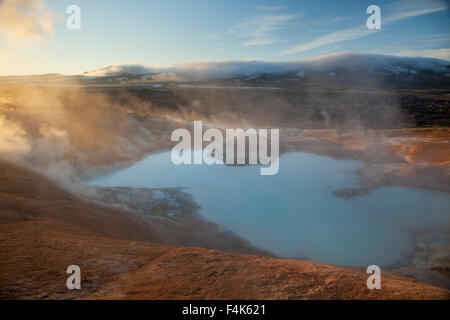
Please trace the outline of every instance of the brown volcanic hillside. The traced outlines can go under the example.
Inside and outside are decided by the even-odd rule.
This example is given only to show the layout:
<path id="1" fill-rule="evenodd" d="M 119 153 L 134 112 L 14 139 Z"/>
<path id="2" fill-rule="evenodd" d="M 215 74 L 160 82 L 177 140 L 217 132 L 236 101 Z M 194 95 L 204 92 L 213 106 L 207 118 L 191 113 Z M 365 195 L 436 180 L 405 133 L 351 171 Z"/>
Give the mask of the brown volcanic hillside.
<path id="1" fill-rule="evenodd" d="M 449 299 L 449 291 L 384 273 L 381 290 L 370 291 L 365 286 L 367 276 L 363 270 L 303 261 L 288 260 L 186 247 L 177 247 L 156 243 L 167 242 L 175 230 L 158 221 L 145 220 L 124 211 L 100 206 L 81 199 L 65 191 L 44 177 L 7 162 L 0 161 L 0 298 L 47 298 L 54 299 L 71 298 L 182 299 L 186 298 L 199 299 L 248 299 L 349 299 L 354 298 L 401 299 Z M 72 264 L 80 265 L 82 273 L 82 291 L 70 291 L 65 287 L 66 267 Z M 252 252 L 250 247 L 240 249 Z"/>

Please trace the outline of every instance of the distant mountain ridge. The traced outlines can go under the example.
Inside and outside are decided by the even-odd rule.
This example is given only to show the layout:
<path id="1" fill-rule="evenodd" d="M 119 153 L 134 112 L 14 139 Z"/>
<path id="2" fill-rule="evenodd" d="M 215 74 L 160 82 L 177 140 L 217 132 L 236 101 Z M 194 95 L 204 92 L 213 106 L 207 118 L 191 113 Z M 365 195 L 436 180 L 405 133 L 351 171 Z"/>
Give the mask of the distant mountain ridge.
<path id="1" fill-rule="evenodd" d="M 437 73 L 441 74 L 450 73 L 450 62 L 433 58 L 423 58 L 405 57 L 376 54 L 348 53 L 338 53 L 301 61 L 279 62 L 257 61 L 209 61 L 181 64 L 166 68 L 161 68 L 144 64 L 124 64 L 108 66 L 98 69 L 85 72 L 81 76 L 94 77 L 119 76 L 131 76 L 160 75 L 160 79 L 164 81 L 163 75 L 175 75 L 190 80 L 229 79 L 243 77 L 256 77 L 262 74 L 278 75 L 295 72 L 296 76 L 303 78 L 310 73 L 336 73 L 340 71 L 353 72 L 383 72 L 389 74 L 404 74 Z"/>

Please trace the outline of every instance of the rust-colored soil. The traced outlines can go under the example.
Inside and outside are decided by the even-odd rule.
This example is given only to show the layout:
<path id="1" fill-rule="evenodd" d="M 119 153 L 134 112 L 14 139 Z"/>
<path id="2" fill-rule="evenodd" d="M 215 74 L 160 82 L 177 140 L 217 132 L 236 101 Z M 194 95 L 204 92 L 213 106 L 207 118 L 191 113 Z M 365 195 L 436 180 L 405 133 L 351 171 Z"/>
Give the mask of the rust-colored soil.
<path id="1" fill-rule="evenodd" d="M 449 299 L 449 291 L 444 289 L 383 273 L 381 290 L 368 290 L 365 284 L 368 275 L 362 269 L 338 267 L 319 263 L 281 259 L 188 247 L 177 247 L 163 244 L 164 225 L 155 224 L 130 213 L 93 204 L 72 195 L 42 176 L 7 162 L 0 162 L 0 297 L 10 299 L 36 299 L 40 298 L 59 299 L 73 298 L 130 299 L 360 299 Z M 68 276 L 65 272 L 67 265 L 79 264 L 82 274 L 82 290 L 67 290 L 65 284 Z"/>

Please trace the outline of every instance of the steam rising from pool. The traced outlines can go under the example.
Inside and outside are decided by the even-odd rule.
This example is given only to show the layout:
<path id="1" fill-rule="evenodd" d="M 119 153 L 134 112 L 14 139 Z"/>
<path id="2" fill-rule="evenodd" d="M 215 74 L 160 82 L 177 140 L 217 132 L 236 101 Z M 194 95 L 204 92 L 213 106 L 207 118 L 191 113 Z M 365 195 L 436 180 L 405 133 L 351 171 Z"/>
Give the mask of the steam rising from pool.
<path id="1" fill-rule="evenodd" d="M 413 250 L 412 233 L 422 230 L 450 224 L 450 196 L 444 193 L 400 187 L 383 187 L 369 194 L 347 200 L 336 197 L 332 192 L 339 189 L 358 187 L 356 171 L 364 165 L 360 161 L 341 160 L 305 153 L 285 153 L 280 158 L 280 170 L 276 176 L 259 176 L 259 166 L 191 165 L 175 165 L 171 162 L 170 151 L 149 156 L 129 168 L 91 181 L 90 184 L 104 186 L 149 187 L 184 187 L 201 207 L 201 212 L 206 218 L 230 229 L 256 246 L 266 249 L 282 257 L 307 259 L 340 265 L 365 266 L 372 264 L 383 266 L 395 264 L 409 256 Z"/>

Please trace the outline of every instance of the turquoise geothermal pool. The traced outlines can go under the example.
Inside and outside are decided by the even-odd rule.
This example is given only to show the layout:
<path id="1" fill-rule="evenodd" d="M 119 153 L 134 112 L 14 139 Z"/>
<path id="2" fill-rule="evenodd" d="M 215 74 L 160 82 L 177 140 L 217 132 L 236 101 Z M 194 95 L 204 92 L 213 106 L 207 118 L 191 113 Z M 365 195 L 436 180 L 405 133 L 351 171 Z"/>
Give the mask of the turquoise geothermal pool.
<path id="1" fill-rule="evenodd" d="M 360 161 L 338 160 L 313 154 L 294 152 L 281 155 L 278 175 L 260 176 L 259 166 L 193 165 L 172 165 L 169 151 L 149 156 L 126 169 L 89 181 L 91 185 L 106 186 L 149 187 L 183 187 L 201 207 L 201 214 L 208 219 L 226 227 L 256 246 L 270 251 L 282 257 L 305 259 L 341 265 L 366 266 L 373 264 L 383 266 L 395 264 L 409 256 L 414 250 L 413 233 L 423 230 L 450 224 L 450 195 L 439 192 L 401 187 L 382 187 L 367 195 L 355 197 L 348 200 L 337 197 L 332 192 L 339 189 L 357 187 L 359 182 L 355 171 L 364 165 Z"/>

